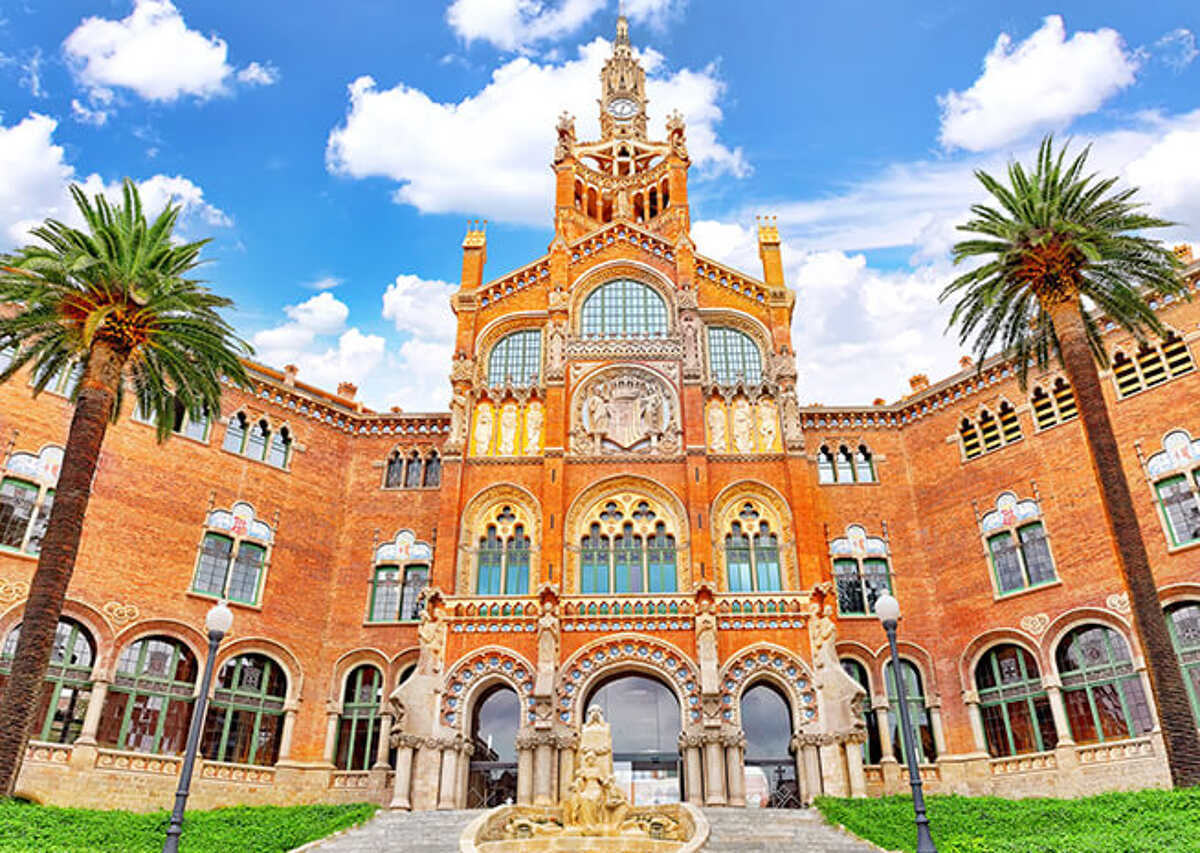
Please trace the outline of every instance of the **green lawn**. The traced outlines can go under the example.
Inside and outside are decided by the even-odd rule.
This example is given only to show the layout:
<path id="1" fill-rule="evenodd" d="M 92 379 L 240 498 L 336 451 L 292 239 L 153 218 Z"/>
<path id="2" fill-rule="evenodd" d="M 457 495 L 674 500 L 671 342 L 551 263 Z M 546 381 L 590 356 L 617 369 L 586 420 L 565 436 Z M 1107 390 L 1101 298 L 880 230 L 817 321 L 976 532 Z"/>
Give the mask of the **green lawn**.
<path id="1" fill-rule="evenodd" d="M 1036 798 L 1016 800 L 987 797 L 936 796 L 928 798 L 928 811 L 933 837 L 940 853 L 1177 853 L 1200 852 L 1200 788 L 1177 791 L 1148 791 L 1108 794 L 1081 799 L 1061 800 Z M 887 850 L 915 851 L 912 801 L 908 796 L 864 799 L 819 798 L 816 805 L 829 822 L 841 825 Z"/>
<path id="2" fill-rule="evenodd" d="M 61 808 L 0 800 L 0 852 L 62 853 L 160 853 L 169 819 L 168 812 L 139 813 Z M 281 807 L 237 807 L 186 813 L 181 841 L 181 853 L 284 853 L 298 846 L 369 819 L 378 807 L 370 804 Z"/>

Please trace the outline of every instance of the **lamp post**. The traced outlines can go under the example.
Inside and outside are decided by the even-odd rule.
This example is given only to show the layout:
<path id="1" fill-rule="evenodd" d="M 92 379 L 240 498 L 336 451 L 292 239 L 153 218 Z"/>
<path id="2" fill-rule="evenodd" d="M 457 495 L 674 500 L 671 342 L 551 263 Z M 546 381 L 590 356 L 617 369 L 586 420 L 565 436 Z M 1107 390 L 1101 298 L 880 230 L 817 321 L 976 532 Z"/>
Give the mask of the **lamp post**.
<path id="1" fill-rule="evenodd" d="M 179 785 L 162 853 L 178 853 L 182 823 L 200 736 L 203 727 L 216 653 L 220 642 L 232 626 L 233 614 L 225 601 L 221 600 L 206 614 L 205 623 L 208 633 L 209 645 L 208 654 L 201 682 L 201 687 L 191 719 L 185 755 L 181 771 Z"/>
<path id="2" fill-rule="evenodd" d="M 938 853 L 930 833 L 916 753 L 914 732 L 907 702 L 906 688 L 901 670 L 897 644 L 897 625 L 901 615 L 899 602 L 891 595 L 885 594 L 876 599 L 875 610 L 887 635 L 891 653 L 893 680 L 896 686 L 902 730 L 901 738 L 904 745 L 912 790 L 917 836 L 916 853 Z"/>

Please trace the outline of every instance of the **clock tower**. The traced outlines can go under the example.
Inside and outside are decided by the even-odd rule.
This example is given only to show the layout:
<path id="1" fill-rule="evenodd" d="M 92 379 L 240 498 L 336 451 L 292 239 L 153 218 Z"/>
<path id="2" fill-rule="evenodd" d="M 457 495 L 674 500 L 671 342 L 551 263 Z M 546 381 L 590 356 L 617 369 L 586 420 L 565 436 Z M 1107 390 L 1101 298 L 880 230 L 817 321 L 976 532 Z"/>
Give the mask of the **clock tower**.
<path id="1" fill-rule="evenodd" d="M 646 115 L 645 72 L 635 58 L 630 44 L 627 19 L 622 14 L 618 19 L 613 54 L 606 62 L 601 73 L 600 123 L 603 136 L 607 138 L 618 137 L 631 137 L 645 140 L 647 136 Z"/>

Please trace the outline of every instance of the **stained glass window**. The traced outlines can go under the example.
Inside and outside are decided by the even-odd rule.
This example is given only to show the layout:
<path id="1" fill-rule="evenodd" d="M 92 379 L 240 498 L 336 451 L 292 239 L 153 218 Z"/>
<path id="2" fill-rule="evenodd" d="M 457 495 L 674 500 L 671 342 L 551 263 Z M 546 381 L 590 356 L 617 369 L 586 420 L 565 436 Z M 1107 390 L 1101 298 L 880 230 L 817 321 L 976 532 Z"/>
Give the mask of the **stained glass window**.
<path id="1" fill-rule="evenodd" d="M 604 338 L 653 337 L 666 335 L 667 329 L 667 308 L 662 298 L 652 287 L 633 280 L 620 279 L 598 286 L 584 301 L 581 311 L 581 335 L 590 338 Z"/>
<path id="2" fill-rule="evenodd" d="M 843 615 L 867 615 L 873 613 L 876 600 L 882 595 L 891 591 L 889 565 L 886 558 L 876 557 L 866 558 L 843 557 L 834 559 L 834 576 L 838 597 L 838 612 Z"/>
<path id="3" fill-rule="evenodd" d="M 906 660 L 900 660 L 900 669 L 904 682 L 907 702 L 912 723 L 917 732 L 916 747 L 918 762 L 924 764 L 935 762 L 937 756 L 937 748 L 933 730 L 931 716 L 927 708 L 921 675 L 915 665 Z M 885 664 L 885 670 L 889 708 L 888 717 L 892 738 L 894 757 L 903 765 L 905 761 L 905 734 L 900 726 L 899 701 L 892 665 L 890 661 Z"/>
<path id="4" fill-rule="evenodd" d="M 1048 697 L 1043 690 L 1036 662 L 1029 652 L 1014 644 L 1004 644 L 988 651 L 976 667 L 975 679 L 980 703 L 979 707 L 988 752 L 993 757 L 1004 757 L 1053 749 L 1058 741 Z"/>
<path id="5" fill-rule="evenodd" d="M 245 654 L 227 661 L 217 674 L 217 683 L 201 738 L 200 751 L 207 760 L 255 765 L 274 765 L 278 759 L 284 718 L 284 702 L 287 692 L 287 677 L 276 662 L 262 654 Z"/>
<path id="6" fill-rule="evenodd" d="M 1056 654 L 1056 660 L 1062 683 L 1062 694 L 1072 735 L 1077 743 L 1083 744 L 1124 739 L 1145 734 L 1152 729 L 1151 714 L 1139 674 L 1134 669 L 1128 645 L 1116 631 L 1100 625 L 1085 625 L 1073 630 L 1060 642 Z"/>
<path id="7" fill-rule="evenodd" d="M 708 327 L 708 337 L 710 369 L 714 380 L 720 384 L 728 385 L 740 381 L 749 384 L 757 384 L 762 382 L 762 362 L 760 350 L 752 338 L 748 335 L 735 329 L 723 327 Z"/>
<path id="8" fill-rule="evenodd" d="M 379 714 L 382 695 L 383 674 L 376 666 L 362 665 L 353 670 L 347 678 L 343 694 L 342 710 L 339 716 L 337 739 L 334 760 L 335 765 L 339 770 L 358 771 L 371 769 L 376 757 L 382 728 Z"/>
<path id="9" fill-rule="evenodd" d="M 541 330 L 523 330 L 508 334 L 493 346 L 488 361 L 488 384 L 493 387 L 499 387 L 508 383 L 520 387 L 536 384 L 540 375 L 541 355 Z"/>
<path id="10" fill-rule="evenodd" d="M 1162 512 L 1166 520 L 1173 544 L 1182 544 L 1200 540 L 1200 502 L 1186 475 L 1178 475 L 1157 482 L 1155 487 Z"/>
<path id="11" fill-rule="evenodd" d="M 1200 721 L 1200 604 L 1190 602 L 1171 606 L 1167 611 L 1167 621 L 1174 648 L 1177 654 L 1192 705 L 1194 714 Z"/>
<path id="12" fill-rule="evenodd" d="M 266 553 L 265 547 L 246 541 L 235 541 L 232 537 L 210 532 L 204 536 L 193 584 L 193 591 L 216 596 L 243 603 L 254 604 L 258 601 Z"/>
<path id="13" fill-rule="evenodd" d="M 401 488 L 404 484 L 404 472 L 405 460 L 398 450 L 388 458 L 386 465 L 385 478 L 385 488 Z"/>
<path id="14" fill-rule="evenodd" d="M 120 749 L 159 754 L 181 754 L 184 750 L 192 713 L 197 667 L 196 658 L 184 643 L 174 638 L 160 636 L 140 639 L 126 647 L 119 657 L 115 677 L 108 690 L 97 733 L 99 743 Z"/>
<path id="15" fill-rule="evenodd" d="M 882 752 L 877 713 L 871 705 L 871 693 L 868 673 L 863 664 L 853 658 L 843 658 L 840 662 L 844 672 L 857 682 L 862 687 L 866 694 L 861 701 L 859 713 L 865 727 L 867 738 L 863 745 L 863 760 L 865 764 L 875 765 L 881 762 Z"/>
<path id="16" fill-rule="evenodd" d="M 81 732 L 91 693 L 91 677 L 95 654 L 95 644 L 90 634 L 77 622 L 64 618 L 58 623 L 42 693 L 39 700 L 31 739 L 66 744 L 73 743 Z M 9 633 L 0 656 L 0 691 L 8 678 L 19 641 L 20 631 L 20 625 Z"/>

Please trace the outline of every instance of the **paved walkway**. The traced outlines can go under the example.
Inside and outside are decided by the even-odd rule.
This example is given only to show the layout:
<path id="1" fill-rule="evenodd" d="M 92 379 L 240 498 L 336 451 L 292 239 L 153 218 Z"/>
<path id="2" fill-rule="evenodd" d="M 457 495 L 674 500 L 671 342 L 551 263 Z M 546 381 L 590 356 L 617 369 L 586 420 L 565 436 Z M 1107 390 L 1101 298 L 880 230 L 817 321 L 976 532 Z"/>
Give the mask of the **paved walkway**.
<path id="1" fill-rule="evenodd" d="M 853 853 L 877 853 L 878 848 L 863 843 L 824 823 L 816 810 L 768 810 L 723 808 L 703 810 L 712 825 L 709 841 L 703 848 L 704 853 Z M 378 816 L 362 826 L 305 850 L 312 853 L 457 853 L 459 836 L 468 822 L 480 812 L 473 811 L 395 812 L 381 811 Z"/>

